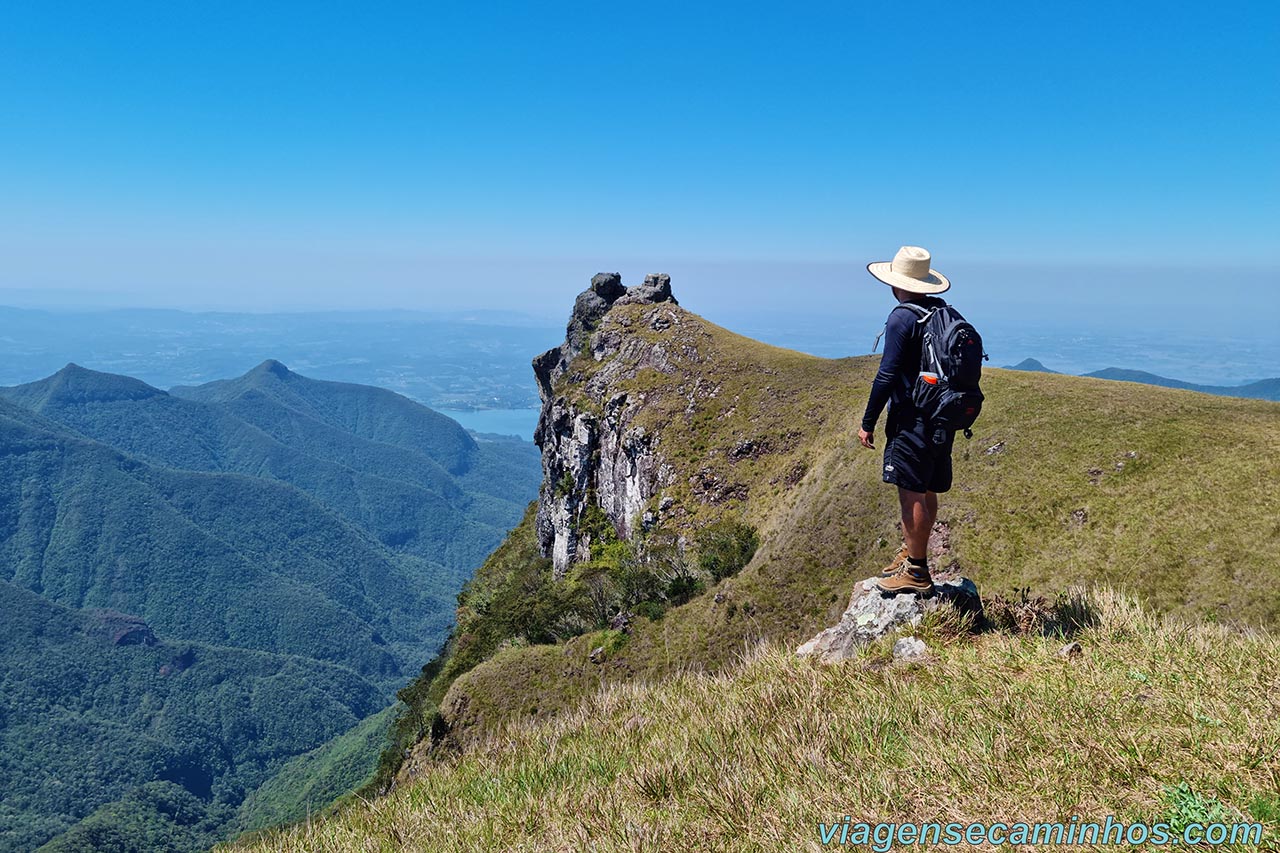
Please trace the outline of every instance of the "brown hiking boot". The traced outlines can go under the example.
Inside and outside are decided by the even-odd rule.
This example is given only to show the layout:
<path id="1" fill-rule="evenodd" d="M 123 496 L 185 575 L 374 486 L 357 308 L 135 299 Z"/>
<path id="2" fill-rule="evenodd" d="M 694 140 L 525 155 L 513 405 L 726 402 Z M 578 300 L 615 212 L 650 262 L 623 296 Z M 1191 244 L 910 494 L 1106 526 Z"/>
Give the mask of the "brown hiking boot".
<path id="1" fill-rule="evenodd" d="M 931 576 L 927 570 L 923 570 L 907 565 L 903 571 L 891 577 L 881 578 L 875 583 L 881 592 L 889 594 L 912 593 L 926 596 L 932 594 L 934 587 Z"/>
<path id="2" fill-rule="evenodd" d="M 901 572 L 906 564 L 908 557 L 908 551 L 905 542 L 900 550 L 889 565 L 881 570 L 880 577 L 885 578 L 894 576 Z"/>

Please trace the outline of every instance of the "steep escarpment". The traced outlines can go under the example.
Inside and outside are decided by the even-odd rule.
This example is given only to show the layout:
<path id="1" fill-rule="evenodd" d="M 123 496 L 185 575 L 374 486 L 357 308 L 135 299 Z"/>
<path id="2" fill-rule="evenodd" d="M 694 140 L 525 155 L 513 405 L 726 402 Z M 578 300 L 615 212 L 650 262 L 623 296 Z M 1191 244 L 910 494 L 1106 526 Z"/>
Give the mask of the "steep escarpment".
<path id="1" fill-rule="evenodd" d="M 670 530 L 686 541 L 691 532 L 726 514 L 747 514 L 754 521 L 764 521 L 777 506 L 762 500 L 786 495 L 803 479 L 825 426 L 851 409 L 868 364 L 854 360 L 828 361 L 761 344 L 720 329 L 677 305 L 666 274 L 649 275 L 641 285 L 626 289 L 616 274 L 601 274 L 576 301 L 564 343 L 533 360 L 543 405 L 535 440 L 541 446 L 544 476 L 538 503 L 536 528 L 540 546 L 559 578 L 575 563 L 592 560 L 592 536 L 600 532 L 585 522 L 596 511 L 608 521 L 608 533 L 637 544 L 654 530 Z"/>
<path id="2" fill-rule="evenodd" d="M 854 584 L 888 562 L 898 541 L 896 496 L 880 480 L 880 454 L 859 447 L 856 430 L 877 358 L 827 360 L 761 344 L 716 326 L 676 304 L 663 277 L 629 290 L 613 275 L 603 275 L 576 302 L 564 343 L 534 362 L 545 405 L 539 430 L 544 476 L 538 504 L 464 590 L 448 650 L 405 695 L 415 710 L 406 718 L 423 739 L 404 775 L 429 772 L 435 750 L 470 745 L 497 726 L 556 715 L 610 684 L 659 680 L 686 669 L 721 672 L 762 639 L 793 646 L 838 620 Z M 985 594 L 1027 588 L 1050 595 L 1074 585 L 1101 584 L 1125 590 L 1152 608 L 1230 623 L 1275 624 L 1280 613 L 1278 573 L 1280 498 L 1256 486 L 1280 476 L 1280 421 L 1274 404 L 1072 377 L 989 369 L 983 377 L 988 402 L 973 439 L 956 445 L 956 487 L 943 498 L 932 559 L 975 580 Z M 724 525 L 752 532 L 758 543 L 746 565 L 724 572 L 703 555 Z"/>

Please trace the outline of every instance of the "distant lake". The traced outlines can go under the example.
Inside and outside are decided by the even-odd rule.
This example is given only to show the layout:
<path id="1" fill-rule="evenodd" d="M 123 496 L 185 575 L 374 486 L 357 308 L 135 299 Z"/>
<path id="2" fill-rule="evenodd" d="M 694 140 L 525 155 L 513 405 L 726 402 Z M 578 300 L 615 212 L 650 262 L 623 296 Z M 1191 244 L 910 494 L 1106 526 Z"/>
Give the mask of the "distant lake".
<path id="1" fill-rule="evenodd" d="M 455 420 L 465 428 L 480 433 L 491 433 L 516 436 L 531 442 L 539 414 L 540 409 L 495 409 L 464 411 L 438 409 L 436 410 Z"/>

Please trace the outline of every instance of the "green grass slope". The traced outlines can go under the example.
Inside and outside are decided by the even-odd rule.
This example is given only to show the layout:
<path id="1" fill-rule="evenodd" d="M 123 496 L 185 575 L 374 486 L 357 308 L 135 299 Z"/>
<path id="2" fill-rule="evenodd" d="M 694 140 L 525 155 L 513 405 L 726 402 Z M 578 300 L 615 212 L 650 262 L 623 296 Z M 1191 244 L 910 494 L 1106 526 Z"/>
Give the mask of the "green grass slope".
<path id="1" fill-rule="evenodd" d="M 607 684 L 662 677 L 690 666 L 717 672 L 747 643 L 801 641 L 837 618 L 854 583 L 887 563 L 899 541 L 896 493 L 880 481 L 881 452 L 861 449 L 855 435 L 877 360 L 873 356 L 830 361 L 767 346 L 723 330 L 680 308 L 615 305 L 595 335 L 623 335 L 620 355 L 599 362 L 583 354 L 556 389 L 586 408 L 602 405 L 585 390 L 600 370 L 622 377 L 599 395 L 644 395 L 638 423 L 656 438 L 657 454 L 678 473 L 653 503 L 667 498 L 675 533 L 689 535 L 718 518 L 740 515 L 760 531 L 761 546 L 747 568 L 657 619 L 639 618 L 625 644 L 609 634 L 591 633 L 551 645 L 528 629 L 555 622 L 536 611 L 560 607 L 527 518 L 465 590 L 449 654 L 406 694 L 415 708 L 406 727 L 426 732 L 440 707 L 456 741 L 465 742 L 506 719 L 553 714 Z M 1275 625 L 1280 614 L 1280 493 L 1265 486 L 1280 479 L 1280 409 L 1275 404 L 1075 377 L 989 369 L 983 376 L 987 402 L 973 440 L 956 439 L 955 488 L 941 499 L 938 563 L 957 566 L 988 591 L 1028 587 L 1047 594 L 1086 582 L 1117 588 L 1159 611 L 1227 623 Z M 678 321 L 656 330 L 648 314 L 661 310 Z M 495 601 L 522 601 L 519 620 Z M 653 347 L 662 347 L 666 370 L 653 369 Z M 589 652 L 603 645 L 608 654 L 592 663 Z"/>
<path id="2" fill-rule="evenodd" d="M 987 404 L 972 441 L 957 439 L 955 488 L 944 497 L 932 559 L 972 576 L 987 595 L 1029 587 L 1045 594 L 1091 587 L 1081 660 L 1059 657 L 1060 638 L 995 631 L 973 636 L 936 623 L 923 626 L 933 651 L 923 666 L 890 665 L 891 637 L 852 662 L 829 668 L 793 658 L 790 649 L 839 617 L 853 584 L 887 563 L 898 543 L 896 494 L 880 481 L 881 454 L 860 448 L 855 434 L 877 358 L 819 359 L 745 339 L 672 305 L 614 305 L 553 390 L 580 411 L 603 412 L 611 399 L 643 400 L 635 419 L 671 475 L 645 508 L 662 521 L 630 543 L 616 541 L 598 510 L 583 515 L 593 532 L 592 559 L 556 582 L 538 548 L 532 510 L 466 585 L 448 647 L 401 696 L 407 704 L 396 734 L 423 738 L 386 798 L 349 804 L 328 817 L 244 842 L 245 849 L 575 850 L 818 849 L 817 823 L 852 816 L 891 820 L 1067 819 L 1072 814 L 1183 821 L 1210 814 L 1259 819 L 1274 833 L 1280 808 L 1274 636 L 1265 630 L 1280 618 L 1280 495 L 1264 485 L 1280 480 L 1280 410 L 1274 404 L 1076 377 L 991 369 L 984 376 Z M 709 533 L 732 521 L 756 529 L 760 546 L 740 572 L 708 574 Z M 581 610 L 641 600 L 629 633 L 594 629 Z M 626 597 L 655 562 L 668 572 L 665 589 Z M 383 768 L 394 769 L 402 740 Z"/>
<path id="3" fill-rule="evenodd" d="M 1087 599 L 1094 622 L 1075 637 L 1085 651 L 1073 660 L 1057 654 L 1062 639 L 1033 633 L 958 635 L 926 624 L 931 656 L 918 664 L 892 664 L 891 637 L 838 666 L 824 666 L 771 642 L 735 652 L 735 660 L 717 675 L 683 670 L 658 683 L 616 684 L 592 693 L 571 711 L 541 725 L 511 720 L 462 756 L 436 763 L 376 802 L 353 802 L 334 816 L 242 841 L 233 849 L 276 853 L 385 850 L 479 853 L 483 851 L 795 851 L 822 850 L 819 824 L 890 821 L 900 823 L 1106 821 L 1163 823 L 1177 833 L 1193 822 L 1259 823 L 1262 843 L 1222 845 L 1224 851 L 1272 849 L 1280 842 L 1280 681 L 1270 663 L 1280 651 L 1275 635 L 1154 616 L 1126 597 L 1097 590 Z M 1037 843 L 1034 850 L 1146 849 Z"/>

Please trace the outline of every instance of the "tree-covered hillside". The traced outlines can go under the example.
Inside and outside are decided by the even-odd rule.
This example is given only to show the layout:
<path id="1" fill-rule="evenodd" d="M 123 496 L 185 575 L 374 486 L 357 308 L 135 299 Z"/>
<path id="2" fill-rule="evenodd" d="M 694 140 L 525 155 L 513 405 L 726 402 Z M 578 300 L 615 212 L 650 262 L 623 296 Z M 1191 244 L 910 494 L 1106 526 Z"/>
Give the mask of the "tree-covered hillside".
<path id="1" fill-rule="evenodd" d="M 0 850 L 30 850 L 92 811 L 150 782 L 165 781 L 181 787 L 198 803 L 204 828 L 190 831 L 203 843 L 232 815 L 244 794 L 261 784 L 282 761 L 342 732 L 384 705 L 384 693 L 346 666 L 324 663 L 299 655 L 282 655 L 157 637 L 139 621 L 113 611 L 67 608 L 25 589 L 0 581 L 0 836 Z M 154 824 L 157 815 L 136 815 Z"/>
<path id="2" fill-rule="evenodd" d="M 0 391 L 0 608 L 4 634 L 0 670 L 5 695 L 0 710 L 0 850 L 27 850 L 61 834 L 54 849 L 93 849 L 133 835 L 163 846 L 198 847 L 231 830 L 243 799 L 291 760 L 349 730 L 379 732 L 385 727 L 361 722 L 387 707 L 395 690 L 436 652 L 453 620 L 454 597 L 466 577 L 519 518 L 540 477 L 536 450 L 525 442 L 476 439 L 445 417 L 388 391 L 307 380 L 272 362 L 240 379 L 225 399 L 180 398 L 132 379 L 69 366 L 46 380 Z M 344 781 L 369 773 L 381 741 L 369 734 L 348 740 L 340 762 L 327 762 Z M 272 813 L 289 814 L 299 797 L 332 790 L 334 784 L 293 774 L 271 786 Z"/>
<path id="3" fill-rule="evenodd" d="M 11 404 L 0 402 L 0 445 L 8 450 L 0 459 L 0 559 L 9 581 L 65 606 L 110 608 L 141 617 L 162 636 L 290 654 L 341 663 L 372 679 L 391 682 L 403 672 L 391 642 L 409 643 L 411 656 L 432 642 L 422 632 L 446 625 L 447 617 L 432 625 L 430 617 L 448 609 L 449 585 L 461 578 L 438 569 L 433 575 L 442 588 L 433 601 L 421 580 L 431 577 L 427 570 L 394 555 L 296 489 L 263 479 L 156 468 L 96 442 L 8 418 Z"/>
<path id="4" fill-rule="evenodd" d="M 48 379 L 0 391 L 2 395 L 64 426 L 157 465 L 188 470 L 235 472 L 290 483 L 323 503 L 345 519 L 369 531 L 386 546 L 470 573 L 523 508 L 523 497 L 506 487 L 509 481 L 528 483 L 536 473 L 536 450 L 528 443 L 505 441 L 477 442 L 452 420 L 392 392 L 358 385 L 312 380 L 291 372 L 277 362 L 268 362 L 238 379 L 175 391 L 174 396 L 134 380 L 69 365 Z"/>

